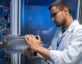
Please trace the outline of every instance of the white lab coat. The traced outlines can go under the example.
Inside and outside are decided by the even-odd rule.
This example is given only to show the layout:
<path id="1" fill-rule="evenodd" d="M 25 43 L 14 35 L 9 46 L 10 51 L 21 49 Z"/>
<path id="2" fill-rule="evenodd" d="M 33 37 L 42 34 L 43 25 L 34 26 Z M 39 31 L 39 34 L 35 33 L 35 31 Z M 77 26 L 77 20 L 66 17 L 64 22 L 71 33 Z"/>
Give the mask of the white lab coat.
<path id="1" fill-rule="evenodd" d="M 78 20 L 74 20 L 74 21 L 62 35 L 62 33 L 61 29 L 58 31 L 57 32 L 51 43 L 50 48 L 49 46 L 50 52 L 50 56 L 52 60 L 52 64 L 82 64 L 82 25 L 79 24 Z M 57 41 L 58 37 L 61 38 L 62 37 L 58 50 L 56 50 Z"/>

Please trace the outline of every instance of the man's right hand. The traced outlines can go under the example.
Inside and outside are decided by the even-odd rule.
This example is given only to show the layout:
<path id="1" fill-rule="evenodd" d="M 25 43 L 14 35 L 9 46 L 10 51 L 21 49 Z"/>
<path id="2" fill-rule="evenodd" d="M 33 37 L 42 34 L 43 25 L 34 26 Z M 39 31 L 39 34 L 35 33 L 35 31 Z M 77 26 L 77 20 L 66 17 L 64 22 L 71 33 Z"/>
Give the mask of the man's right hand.
<path id="1" fill-rule="evenodd" d="M 33 59 L 34 58 L 38 58 L 38 56 L 34 56 L 31 48 L 28 48 L 28 49 L 24 51 L 24 53 L 27 57 L 28 55 L 28 58 Z"/>

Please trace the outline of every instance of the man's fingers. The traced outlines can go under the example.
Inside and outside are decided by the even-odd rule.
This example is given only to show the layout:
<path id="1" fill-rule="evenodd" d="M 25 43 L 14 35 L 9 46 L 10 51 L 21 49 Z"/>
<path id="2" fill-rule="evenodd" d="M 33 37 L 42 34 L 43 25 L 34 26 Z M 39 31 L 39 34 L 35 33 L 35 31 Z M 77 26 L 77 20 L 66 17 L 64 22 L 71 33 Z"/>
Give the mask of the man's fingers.
<path id="1" fill-rule="evenodd" d="M 25 40 L 28 41 L 29 41 L 29 40 L 28 36 L 25 36 Z"/>
<path id="2" fill-rule="evenodd" d="M 24 51 L 24 53 L 27 57 L 28 55 L 28 58 L 32 59 L 33 58 L 32 49 L 28 48 L 28 49 Z"/>
<path id="3" fill-rule="evenodd" d="M 24 52 L 25 55 L 27 55 L 26 49 Z"/>
<path id="4" fill-rule="evenodd" d="M 29 48 L 29 58 L 31 59 L 33 55 L 32 54 L 32 49 Z"/>
<path id="5" fill-rule="evenodd" d="M 25 39 L 29 41 L 32 40 L 33 36 L 34 35 L 28 35 L 24 37 L 26 38 Z"/>
<path id="6" fill-rule="evenodd" d="M 36 39 L 41 40 L 40 36 L 38 34 L 36 37 L 32 35 L 27 35 L 26 34 L 25 39 L 29 41 L 29 40 Z"/>
<path id="7" fill-rule="evenodd" d="M 29 35 L 33 38 L 35 36 L 31 35 Z"/>
<path id="8" fill-rule="evenodd" d="M 24 54 L 30 59 L 37 58 L 37 56 L 33 56 L 33 53 L 31 48 L 28 48 L 28 49 L 24 51 Z"/>
<path id="9" fill-rule="evenodd" d="M 28 44 L 31 40 L 32 39 L 30 35 L 26 36 L 25 35 L 25 40 L 26 40 Z"/>

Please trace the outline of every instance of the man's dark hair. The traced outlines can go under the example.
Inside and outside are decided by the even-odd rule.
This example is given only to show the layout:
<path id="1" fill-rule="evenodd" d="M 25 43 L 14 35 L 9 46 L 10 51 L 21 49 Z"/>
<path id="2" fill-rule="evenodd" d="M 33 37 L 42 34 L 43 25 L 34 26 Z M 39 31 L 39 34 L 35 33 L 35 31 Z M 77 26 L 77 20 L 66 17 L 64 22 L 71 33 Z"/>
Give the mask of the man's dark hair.
<path id="1" fill-rule="evenodd" d="M 66 7 L 67 7 L 70 15 L 71 15 L 71 9 L 67 2 L 63 1 L 57 1 L 53 3 L 49 6 L 49 10 L 52 10 L 50 9 L 54 6 L 60 9 L 61 10 L 62 10 Z"/>

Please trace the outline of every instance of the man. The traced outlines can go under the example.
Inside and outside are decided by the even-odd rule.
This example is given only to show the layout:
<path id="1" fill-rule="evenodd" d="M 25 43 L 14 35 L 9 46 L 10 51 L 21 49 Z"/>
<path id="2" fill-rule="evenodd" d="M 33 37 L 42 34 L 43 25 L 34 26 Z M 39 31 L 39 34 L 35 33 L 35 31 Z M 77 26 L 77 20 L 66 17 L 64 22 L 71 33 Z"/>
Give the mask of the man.
<path id="1" fill-rule="evenodd" d="M 51 13 L 51 17 L 53 22 L 55 22 L 57 26 L 63 26 L 62 29 L 58 30 L 55 37 L 53 39 L 53 41 L 52 41 L 50 46 L 49 49 L 43 48 L 41 45 L 40 47 L 41 39 L 38 35 L 38 39 L 37 39 L 32 35 L 26 35 L 25 39 L 26 39 L 27 42 L 30 47 L 25 53 L 29 58 L 35 58 L 32 53 L 32 50 L 36 51 L 38 53 L 36 57 L 43 58 L 41 59 L 49 60 L 54 64 L 82 64 L 82 27 L 77 20 L 73 20 L 71 13 L 71 10 L 69 6 L 66 2 L 62 1 L 57 1 L 59 2 L 56 2 L 50 5 L 49 9 Z"/>

